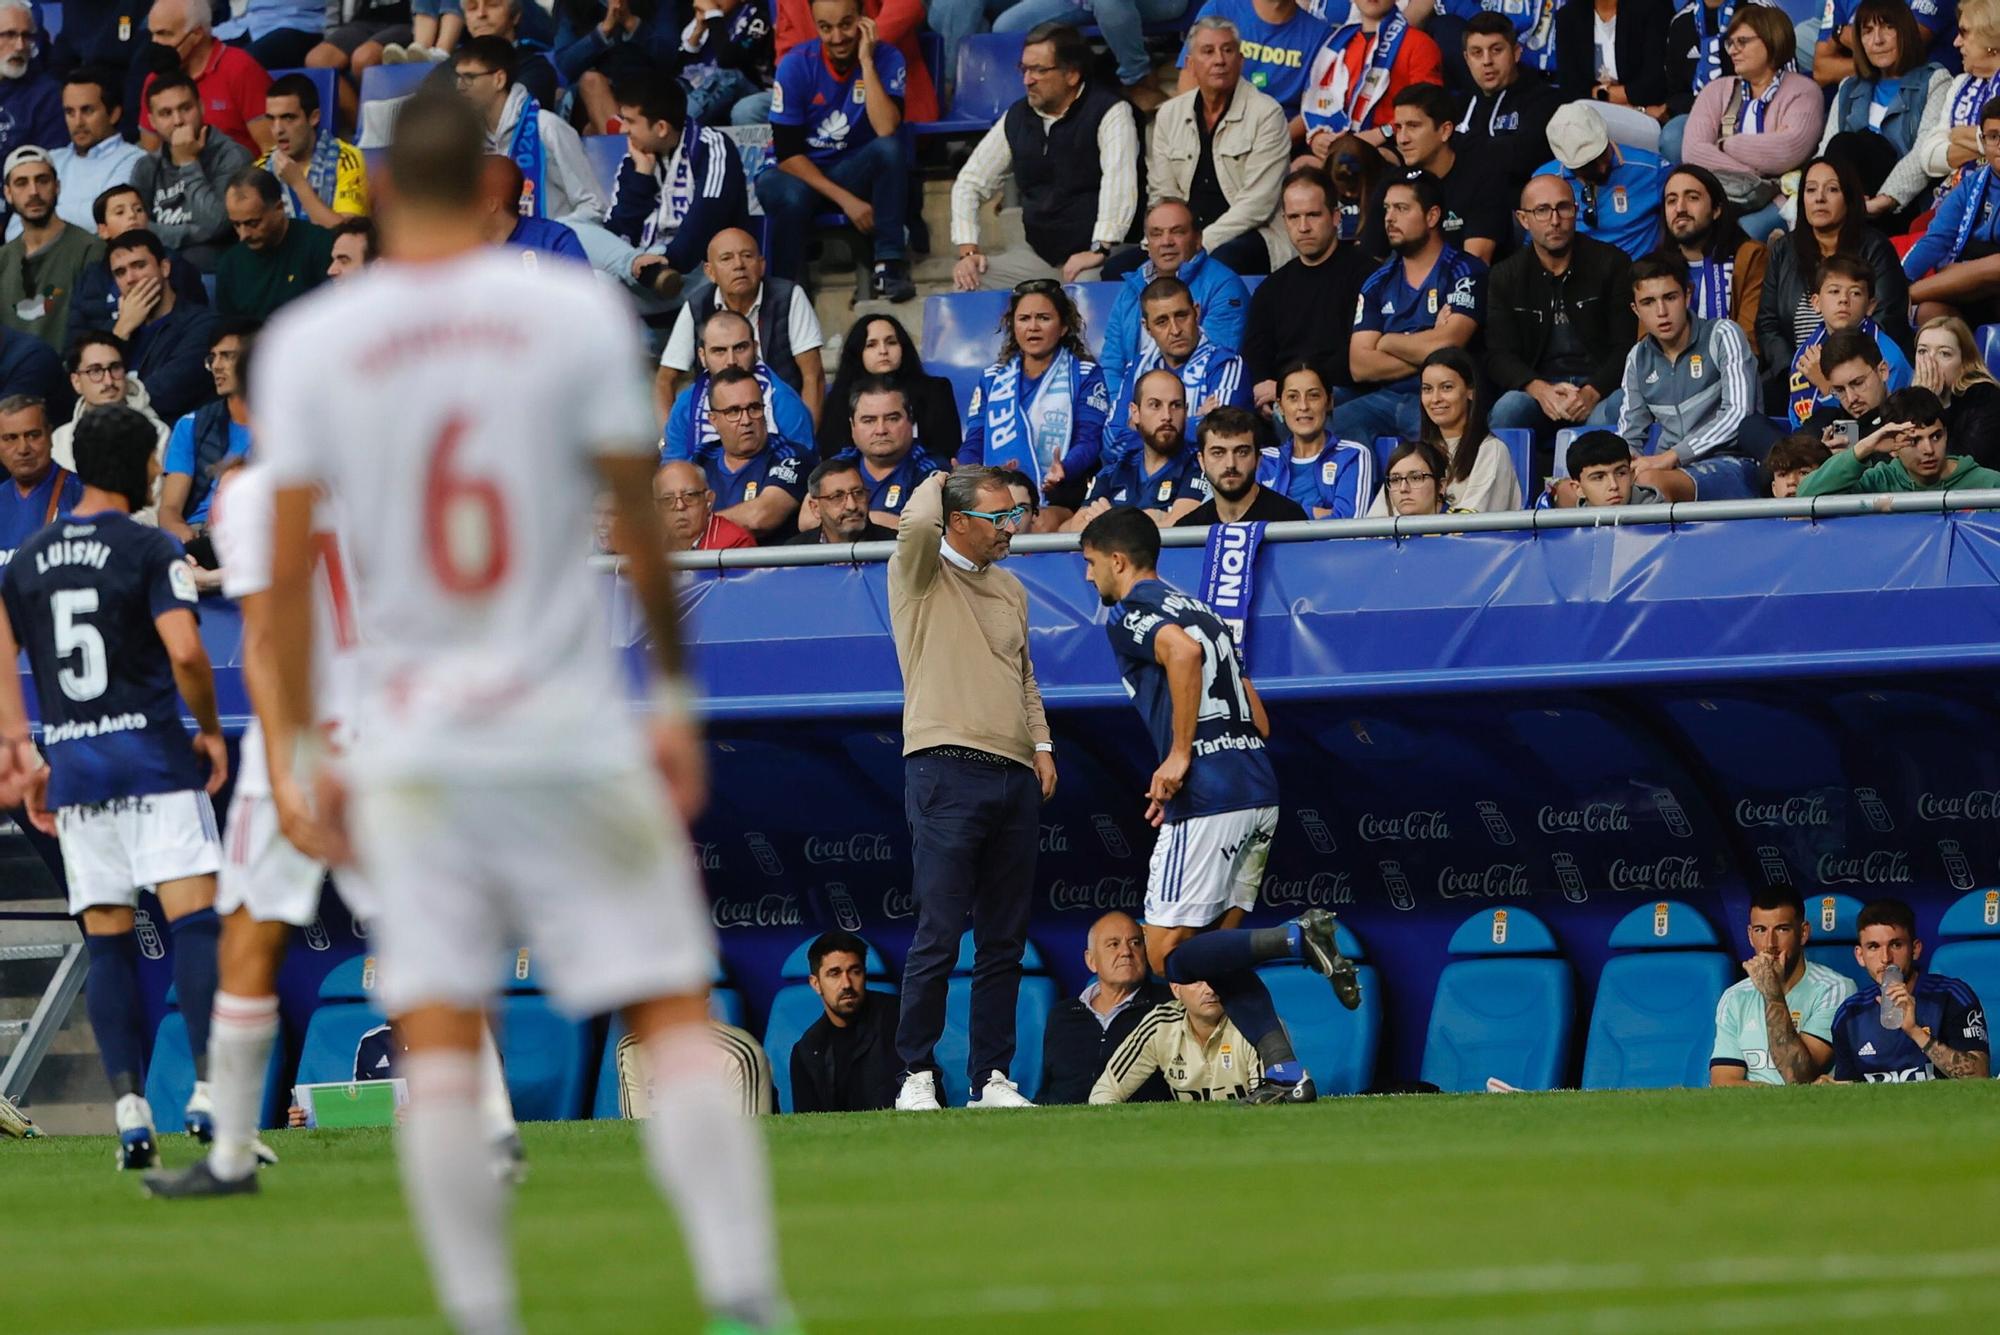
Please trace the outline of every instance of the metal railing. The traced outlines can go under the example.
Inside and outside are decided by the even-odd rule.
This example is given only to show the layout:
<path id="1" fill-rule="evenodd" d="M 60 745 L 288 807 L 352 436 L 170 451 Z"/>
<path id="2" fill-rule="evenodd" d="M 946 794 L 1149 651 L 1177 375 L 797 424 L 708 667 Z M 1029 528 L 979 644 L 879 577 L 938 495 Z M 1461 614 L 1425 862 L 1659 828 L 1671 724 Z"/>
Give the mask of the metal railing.
<path id="1" fill-rule="evenodd" d="M 1820 520 L 1889 514 L 2000 510 L 2000 488 L 1934 492 L 1828 496 L 1804 498 L 1667 503 L 1627 507 L 1526 510 L 1479 514 L 1296 521 L 1269 524 L 1263 541 L 1281 543 L 1337 539 L 1390 538 L 1664 524 L 1672 525 L 1774 518 Z M 892 541 L 678 552 L 669 558 L 675 569 L 701 571 L 886 562 L 896 547 Z M 1012 544 L 1013 553 L 1072 552 L 1079 548 L 1078 534 L 1022 534 Z M 1206 544 L 1207 528 L 1173 528 L 1161 532 L 1164 547 L 1198 547 Z"/>

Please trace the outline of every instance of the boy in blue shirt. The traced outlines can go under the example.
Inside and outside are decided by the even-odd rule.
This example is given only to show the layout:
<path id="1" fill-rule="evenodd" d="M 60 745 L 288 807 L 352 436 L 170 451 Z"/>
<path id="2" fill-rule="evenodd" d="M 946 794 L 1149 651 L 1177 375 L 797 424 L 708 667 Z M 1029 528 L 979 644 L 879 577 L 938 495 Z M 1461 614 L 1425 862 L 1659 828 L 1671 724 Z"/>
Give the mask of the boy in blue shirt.
<path id="1" fill-rule="evenodd" d="M 771 273 L 795 281 L 801 276 L 805 240 L 816 213 L 835 207 L 874 242 L 873 296 L 895 303 L 916 296 L 905 258 L 905 219 L 911 158 L 906 138 L 900 133 L 907 68 L 895 47 L 877 41 L 875 22 L 862 14 L 860 0 L 813 0 L 811 11 L 820 36 L 789 51 L 778 66 L 771 112 L 775 166 L 758 177 L 756 189 L 771 226 L 769 256 Z"/>
<path id="2" fill-rule="evenodd" d="M 1791 429 L 1796 430 L 1823 408 L 1838 405 L 1838 397 L 1821 362 L 1827 338 L 1851 330 L 1874 342 L 1880 351 L 1882 364 L 1887 368 L 1886 387 L 1891 394 L 1910 385 L 1913 373 L 1909 361 L 1895 341 L 1880 332 L 1869 315 L 1874 305 L 1874 275 L 1872 267 L 1858 257 L 1837 253 L 1822 260 L 1811 303 L 1824 320 L 1820 328 L 1802 343 L 1793 361 L 1787 385 L 1787 410 Z"/>

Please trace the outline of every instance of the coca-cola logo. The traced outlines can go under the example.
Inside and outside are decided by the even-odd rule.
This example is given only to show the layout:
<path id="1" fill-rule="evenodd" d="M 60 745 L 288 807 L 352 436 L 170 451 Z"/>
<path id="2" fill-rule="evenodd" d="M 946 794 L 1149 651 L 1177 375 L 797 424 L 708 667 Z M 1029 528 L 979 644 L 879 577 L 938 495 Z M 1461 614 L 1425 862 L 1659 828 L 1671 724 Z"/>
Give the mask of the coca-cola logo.
<path id="1" fill-rule="evenodd" d="M 1912 879 L 1907 855 L 1904 851 L 1877 850 L 1863 855 L 1826 854 L 1819 858 L 1816 867 L 1817 878 L 1822 885 L 1854 884 L 1873 885 L 1907 884 Z"/>
<path id="2" fill-rule="evenodd" d="M 1294 905 L 1316 907 L 1353 904 L 1355 900 L 1348 871 L 1317 873 L 1308 878 L 1289 879 L 1275 878 L 1267 879 L 1262 889 L 1265 902 L 1275 905 Z"/>
<path id="3" fill-rule="evenodd" d="M 1482 898 L 1527 897 L 1530 893 L 1525 864 L 1495 864 L 1479 869 L 1461 870 L 1448 866 L 1439 872 L 1437 882 L 1438 895 L 1445 900 L 1470 897 Z"/>
<path id="4" fill-rule="evenodd" d="M 880 833 L 862 832 L 839 838 L 807 837 L 803 852 L 809 864 L 885 863 L 893 860 L 890 836 Z"/>
<path id="5" fill-rule="evenodd" d="M 1813 828 L 1830 826 L 1831 814 L 1824 798 L 1819 796 L 1796 796 L 1779 801 L 1761 802 L 1747 799 L 1737 802 L 1734 812 L 1737 823 L 1744 828 L 1769 827 Z"/>
<path id="6" fill-rule="evenodd" d="M 883 916 L 888 919 L 899 919 L 915 917 L 916 912 L 916 903 L 914 890 L 892 887 L 883 894 Z"/>
<path id="7" fill-rule="evenodd" d="M 1698 863 L 1694 857 L 1664 857 L 1652 862 L 1633 862 L 1621 858 L 1612 860 L 1607 872 L 1608 885 L 1615 891 L 1638 891 L 1648 893 L 1660 893 L 1699 890 L 1702 885 Z"/>
<path id="8" fill-rule="evenodd" d="M 1426 811 L 1418 810 L 1401 816 L 1385 817 L 1363 812 L 1357 823 L 1357 832 L 1364 842 L 1414 841 L 1443 841 L 1451 838 L 1451 831 L 1443 811 Z"/>
<path id="9" fill-rule="evenodd" d="M 723 866 L 718 844 L 711 842 L 697 842 L 695 848 L 699 868 L 704 871 L 719 871 Z"/>
<path id="10" fill-rule="evenodd" d="M 1071 847 L 1062 824 L 1046 824 L 1040 826 L 1039 849 L 1040 854 L 1053 854 L 1068 853 Z"/>
<path id="11" fill-rule="evenodd" d="M 1548 834 L 1600 834 L 1624 832 L 1631 830 L 1631 823 L 1623 803 L 1592 803 L 1581 807 L 1571 808 L 1544 806 L 1538 810 L 1537 824 L 1539 831 Z"/>
<path id="12" fill-rule="evenodd" d="M 1917 805 L 1918 818 L 1927 821 L 1969 821 L 1988 822 L 2000 817 L 2000 790 L 1973 790 L 1960 795 L 1943 795 L 1926 792 L 1920 795 Z"/>
<path id="13" fill-rule="evenodd" d="M 1135 877 L 1108 875 L 1093 881 L 1074 881 L 1058 878 L 1050 883 L 1048 897 L 1051 908 L 1058 911 L 1130 909 L 1137 908 L 1143 900 L 1143 891 Z"/>
<path id="14" fill-rule="evenodd" d="M 712 906 L 712 920 L 718 929 L 742 927 L 792 927 L 802 925 L 802 916 L 795 897 L 789 894 L 770 893 L 753 900 L 717 899 Z"/>

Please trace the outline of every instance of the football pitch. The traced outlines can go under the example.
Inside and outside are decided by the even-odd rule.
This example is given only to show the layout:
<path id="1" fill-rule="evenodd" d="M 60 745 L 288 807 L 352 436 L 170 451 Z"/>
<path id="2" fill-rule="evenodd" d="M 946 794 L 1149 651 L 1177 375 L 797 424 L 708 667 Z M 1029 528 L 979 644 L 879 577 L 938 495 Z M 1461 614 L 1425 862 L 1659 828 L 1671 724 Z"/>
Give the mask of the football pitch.
<path id="1" fill-rule="evenodd" d="M 1862 1329 L 1987 1332 L 2000 1327 L 2000 1085 L 1991 1082 L 1776 1090 L 1351 1098 L 1291 1109 L 1215 1105 L 770 1119 L 790 1291 L 812 1333 L 962 1332 L 1658 1332 Z M 0 1143 L 0 1196 L 11 1231 L 0 1268 L 0 1324 L 19 1333 L 441 1332 L 403 1211 L 387 1132 L 271 1134 L 282 1159 L 257 1198 L 169 1204 L 142 1199 L 137 1181 L 113 1172 L 109 1137 Z M 533 1173 L 515 1201 L 526 1320 L 534 1333 L 698 1331 L 685 1263 L 641 1168 L 632 1125 L 601 1122 L 525 1126 Z M 189 1141 L 163 1137 L 168 1164 L 189 1160 Z"/>

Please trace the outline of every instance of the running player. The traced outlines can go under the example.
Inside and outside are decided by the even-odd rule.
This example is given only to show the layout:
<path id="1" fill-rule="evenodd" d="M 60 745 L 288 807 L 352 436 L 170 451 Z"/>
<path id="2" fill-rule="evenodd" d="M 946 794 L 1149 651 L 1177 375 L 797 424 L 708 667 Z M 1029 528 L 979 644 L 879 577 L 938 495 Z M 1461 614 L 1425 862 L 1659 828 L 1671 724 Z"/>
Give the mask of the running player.
<path id="1" fill-rule="evenodd" d="M 263 454 L 276 486 L 271 595 L 282 724 L 316 777 L 315 810 L 337 864 L 350 844 L 380 900 L 381 995 L 403 1038 L 410 1105 L 398 1140 L 406 1192 L 443 1308 L 460 1331 L 511 1332 L 520 1329 L 502 1187 L 488 1170 L 475 1107 L 481 1008 L 496 986 L 500 959 L 526 937 L 553 1001 L 578 1016 L 619 1009 L 645 1049 L 660 1098 L 640 1132 L 657 1182 L 677 1204 L 697 1286 L 716 1334 L 794 1329 L 779 1279 L 762 1133 L 742 1116 L 707 1023 L 706 994 L 716 947 L 682 823 L 703 804 L 704 755 L 681 674 L 677 610 L 650 488 L 657 432 L 633 316 L 585 272 L 528 271 L 482 243 L 482 124 L 459 97 L 420 90 L 398 114 L 380 217 L 387 258 L 362 275 L 287 307 L 265 332 L 264 369 L 317 365 L 316 375 L 252 372 Z M 340 778 L 317 763 L 313 717 L 310 529 L 319 487 L 341 508 L 363 637 L 353 741 Z M 589 571 L 594 496 L 608 489 L 660 670 L 650 724 L 634 726 L 597 578 Z"/>
<path id="2" fill-rule="evenodd" d="M 210 797 L 227 778 L 227 754 L 217 714 L 209 657 L 198 632 L 194 574 L 174 539 L 129 517 L 150 500 L 157 430 L 141 413 L 116 405 L 93 410 L 75 431 L 75 461 L 84 492 L 72 513 L 43 529 L 18 549 L 0 584 L 9 625 L 0 647 L 11 662 L 17 640 L 28 652 L 38 694 L 47 762 L 27 792 L 30 819 L 60 841 L 70 910 L 82 920 L 88 958 L 87 1009 L 114 1095 L 120 1168 L 144 1168 L 158 1161 L 153 1116 L 140 1090 L 147 1049 L 140 992 L 135 911 L 141 887 L 154 886 L 172 935 L 173 975 L 198 1077 L 185 1116 L 187 1130 L 206 1140 L 211 1129 L 205 1053 L 216 978 L 216 879 L 220 850 Z M 191 745 L 182 718 L 182 700 L 199 726 Z"/>
<path id="3" fill-rule="evenodd" d="M 145 1182 L 151 1194 L 168 1198 L 255 1193 L 257 1163 L 276 1159 L 257 1137 L 266 1073 L 279 1028 L 277 976 L 291 932 L 314 921 L 327 870 L 317 848 L 304 852 L 291 841 L 315 837 L 308 806 L 287 766 L 269 759 L 293 754 L 294 740 L 261 720 L 276 717 L 269 611 L 273 490 L 268 468 L 253 462 L 230 473 L 218 489 L 211 532 L 222 567 L 224 593 L 237 600 L 242 618 L 241 664 L 254 715 L 241 743 L 239 773 L 231 801 L 217 907 L 223 918 L 218 955 L 219 981 L 210 1036 L 214 1137 L 208 1156 L 178 1173 L 150 1172 Z M 350 577 L 329 503 L 321 501 L 314 531 L 315 694 L 321 710 L 315 725 L 336 752 L 347 748 L 346 722 L 356 635 Z M 481 1071 L 485 1133 L 504 1173 L 522 1173 L 523 1153 L 491 1034 L 482 1030 Z M 377 917 L 376 903 L 357 872 L 342 870 L 336 884 L 354 917 L 364 923 Z M 247 377 L 252 366 L 246 354 L 237 375 Z"/>
<path id="4" fill-rule="evenodd" d="M 1316 908 L 1277 928 L 1246 930 L 1237 926 L 1256 902 L 1278 818 L 1276 778 L 1264 743 L 1270 728 L 1261 700 L 1239 664 L 1230 631 L 1208 606 L 1159 580 L 1160 529 L 1144 512 L 1123 507 L 1096 517 L 1080 536 L 1088 578 L 1111 613 L 1106 628 L 1128 692 L 1146 722 L 1161 759 L 1147 786 L 1147 819 L 1160 830 L 1149 868 L 1144 929 L 1153 968 L 1172 983 L 1208 982 L 1262 1061 L 1263 1075 L 1246 1100 L 1253 1103 L 1311 1102 L 1317 1090 L 1298 1059 L 1255 965 L 1270 960 L 1295 957 L 1329 978 L 1340 1002 L 1352 1010 L 1360 1000 L 1357 970 L 1336 948 L 1333 915 Z"/>

